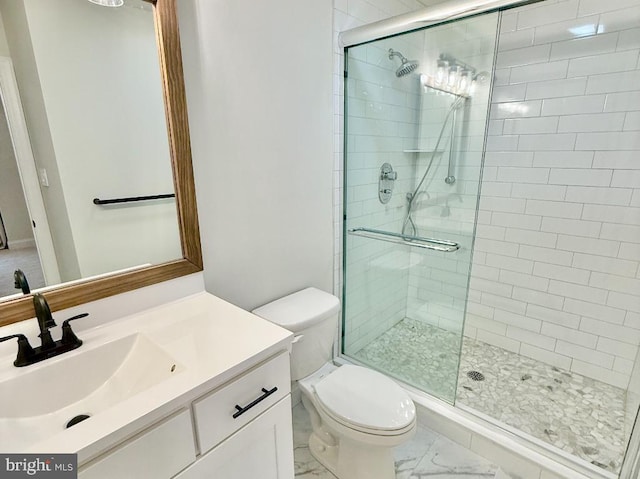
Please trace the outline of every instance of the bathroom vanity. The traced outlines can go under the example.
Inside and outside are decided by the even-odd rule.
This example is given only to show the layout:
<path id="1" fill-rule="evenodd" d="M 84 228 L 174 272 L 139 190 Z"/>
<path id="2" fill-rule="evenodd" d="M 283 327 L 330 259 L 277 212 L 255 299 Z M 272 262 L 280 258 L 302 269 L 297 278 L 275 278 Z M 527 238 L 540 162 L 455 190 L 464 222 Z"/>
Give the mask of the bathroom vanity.
<path id="1" fill-rule="evenodd" d="M 291 333 L 207 293 L 202 292 L 77 333 L 85 343 L 81 348 L 26 368 L 15 368 L 7 356 L 0 366 L 0 389 L 15 391 L 17 385 L 24 393 L 24 401 L 13 397 L 11 410 L 0 414 L 0 445 L 6 452 L 61 453 L 78 453 L 79 478 L 89 479 L 122 477 L 191 479 L 217 477 L 232 479 L 256 478 L 293 479 L 293 459 L 289 359 Z M 68 420 L 82 415 L 90 417 L 66 429 Z M 35 395 L 39 401 L 28 400 Z"/>

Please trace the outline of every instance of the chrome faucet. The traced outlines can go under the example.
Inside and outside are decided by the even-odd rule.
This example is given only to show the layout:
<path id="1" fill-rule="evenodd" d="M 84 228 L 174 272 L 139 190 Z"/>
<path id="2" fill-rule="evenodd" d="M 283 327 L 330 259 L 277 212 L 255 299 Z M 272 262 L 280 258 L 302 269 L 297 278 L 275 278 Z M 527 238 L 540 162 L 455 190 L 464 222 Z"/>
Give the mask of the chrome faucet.
<path id="1" fill-rule="evenodd" d="M 18 338 L 18 354 L 14 364 L 17 367 L 27 366 L 70 351 L 81 346 L 82 342 L 73 332 L 69 323 L 74 320 L 88 316 L 88 312 L 71 317 L 64 321 L 62 325 L 62 336 L 60 340 L 54 341 L 51 334 L 50 329 L 57 326 L 52 316 L 50 308 L 44 296 L 38 293 L 33 296 L 34 309 L 40 332 L 41 345 L 33 349 L 24 334 L 15 334 L 4 337 L 0 337 L 0 342 L 15 338 Z"/>

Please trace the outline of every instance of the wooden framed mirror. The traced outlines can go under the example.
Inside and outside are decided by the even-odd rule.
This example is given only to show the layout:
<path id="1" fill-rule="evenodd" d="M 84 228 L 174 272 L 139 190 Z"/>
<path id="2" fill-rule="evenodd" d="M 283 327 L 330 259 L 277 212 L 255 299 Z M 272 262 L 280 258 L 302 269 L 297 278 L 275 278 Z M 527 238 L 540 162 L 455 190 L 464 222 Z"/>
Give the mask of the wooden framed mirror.
<path id="1" fill-rule="evenodd" d="M 178 224 L 182 250 L 182 258 L 125 272 L 111 274 L 97 279 L 90 279 L 67 285 L 60 285 L 44 292 L 52 311 L 63 309 L 125 292 L 200 271 L 203 267 L 193 173 L 185 91 L 177 14 L 177 0 L 144 0 L 152 4 L 160 68 L 170 154 L 173 174 Z M 35 317 L 31 295 L 27 295 L 0 303 L 0 326 Z"/>

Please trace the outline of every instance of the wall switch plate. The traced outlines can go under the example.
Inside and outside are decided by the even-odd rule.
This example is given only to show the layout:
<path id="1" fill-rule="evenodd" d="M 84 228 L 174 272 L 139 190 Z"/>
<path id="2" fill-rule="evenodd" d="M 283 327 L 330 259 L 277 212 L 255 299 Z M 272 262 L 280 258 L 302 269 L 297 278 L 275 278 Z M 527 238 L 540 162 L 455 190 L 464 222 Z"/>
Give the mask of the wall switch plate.
<path id="1" fill-rule="evenodd" d="M 47 187 L 49 186 L 49 182 L 48 178 L 47 171 L 45 168 L 41 168 L 37 171 L 39 171 L 39 177 L 40 183 L 43 187 Z"/>

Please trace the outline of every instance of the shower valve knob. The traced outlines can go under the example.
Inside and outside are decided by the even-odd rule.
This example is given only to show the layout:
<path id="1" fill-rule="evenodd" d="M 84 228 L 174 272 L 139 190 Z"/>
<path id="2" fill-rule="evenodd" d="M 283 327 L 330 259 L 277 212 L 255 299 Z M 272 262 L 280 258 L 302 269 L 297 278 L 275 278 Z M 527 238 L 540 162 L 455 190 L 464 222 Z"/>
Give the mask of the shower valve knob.
<path id="1" fill-rule="evenodd" d="M 392 195 L 394 184 L 393 182 L 397 179 L 397 173 L 393 169 L 392 165 L 385 162 L 380 169 L 380 173 L 378 185 L 378 196 L 381 203 L 384 204 L 388 203 L 390 200 Z"/>

